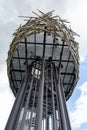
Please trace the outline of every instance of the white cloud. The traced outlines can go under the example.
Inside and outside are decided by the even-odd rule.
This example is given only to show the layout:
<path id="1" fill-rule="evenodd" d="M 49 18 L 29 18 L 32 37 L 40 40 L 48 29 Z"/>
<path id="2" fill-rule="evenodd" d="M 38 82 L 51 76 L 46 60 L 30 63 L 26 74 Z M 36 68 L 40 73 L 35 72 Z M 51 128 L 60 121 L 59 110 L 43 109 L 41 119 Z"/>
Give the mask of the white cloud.
<path id="1" fill-rule="evenodd" d="M 65 15 L 70 22 L 71 24 L 72 29 L 80 35 L 81 36 L 76 38 L 76 39 L 79 43 L 79 47 L 80 47 L 79 51 L 80 53 L 80 57 L 81 61 L 83 59 L 85 60 L 86 55 L 87 57 L 87 49 L 86 51 L 87 45 L 87 24 L 86 26 L 87 20 L 86 14 L 87 10 L 87 0 L 81 1 L 83 0 L 70 0 L 68 3 L 67 8 L 68 8 L 65 14 Z"/>
<path id="2" fill-rule="evenodd" d="M 85 61 L 86 59 L 87 58 L 83 56 L 83 58 L 81 55 L 80 59 L 80 63 Z"/>
<path id="3" fill-rule="evenodd" d="M 79 97 L 76 101 L 74 105 L 75 105 L 73 109 L 73 110 L 70 111 L 69 109 L 70 113 L 70 115 L 71 123 L 73 128 L 80 128 L 81 126 L 82 125 L 86 123 L 87 123 L 87 82 L 83 83 L 79 88 L 79 89 L 81 93 Z"/>
<path id="4" fill-rule="evenodd" d="M 0 68 L 0 130 L 4 130 L 5 125 L 7 121 L 9 115 L 14 101 L 14 97 L 9 87 L 8 79 L 6 73 L 6 65 L 1 65 Z"/>

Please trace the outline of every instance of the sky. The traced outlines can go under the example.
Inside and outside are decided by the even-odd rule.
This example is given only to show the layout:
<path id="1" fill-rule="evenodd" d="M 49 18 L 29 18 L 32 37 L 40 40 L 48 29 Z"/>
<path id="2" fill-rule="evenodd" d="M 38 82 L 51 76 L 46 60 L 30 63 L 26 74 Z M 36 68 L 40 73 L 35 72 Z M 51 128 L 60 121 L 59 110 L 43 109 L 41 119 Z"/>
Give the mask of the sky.
<path id="1" fill-rule="evenodd" d="M 23 19 L 18 17 L 19 16 L 33 16 L 32 11 L 33 11 L 37 12 L 37 8 L 44 12 L 49 12 L 47 11 L 55 10 L 55 14 L 61 16 L 61 18 L 66 19 L 70 22 L 70 25 L 72 29 L 80 35 L 80 37 L 76 37 L 76 41 L 79 42 L 79 54 L 80 56 L 79 81 L 71 97 L 68 101 L 67 103 L 72 129 L 73 130 L 87 130 L 87 24 L 87 14 L 86 16 L 87 10 L 87 0 L 39 0 L 7 0 L 9 1 L 4 0 L 0 0 L 0 45 L 1 43 L 0 52 L 0 130 L 4 130 L 6 123 L 12 107 L 15 99 L 9 86 L 9 84 L 7 74 L 7 63 L 6 65 L 7 54 L 10 44 L 13 38 L 13 34 L 16 29 L 22 24 L 24 23 Z"/>

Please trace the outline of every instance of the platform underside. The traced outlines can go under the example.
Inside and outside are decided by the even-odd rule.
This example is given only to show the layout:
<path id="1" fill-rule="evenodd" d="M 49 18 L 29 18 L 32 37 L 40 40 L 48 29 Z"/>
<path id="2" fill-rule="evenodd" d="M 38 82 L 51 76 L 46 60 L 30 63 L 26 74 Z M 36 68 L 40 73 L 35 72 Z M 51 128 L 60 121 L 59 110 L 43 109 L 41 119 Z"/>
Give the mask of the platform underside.
<path id="1" fill-rule="evenodd" d="M 27 53 L 28 67 L 33 61 L 37 61 L 42 59 L 43 45 L 44 38 L 43 37 L 43 33 L 39 33 L 41 34 L 35 34 L 30 36 L 25 39 L 22 40 L 17 46 L 13 55 L 10 67 L 11 81 L 11 87 L 15 95 L 16 95 L 17 92 L 21 85 L 21 81 L 22 81 L 25 74 L 26 55 L 26 47 L 27 49 Z M 72 91 L 74 87 L 73 85 L 75 80 L 75 69 L 74 60 L 72 56 L 68 46 L 65 41 L 64 41 L 59 37 L 53 37 L 50 33 L 46 33 L 45 53 L 45 61 L 52 61 L 56 66 L 58 69 L 60 66 L 61 70 L 61 79 L 63 86 L 65 94 L 66 99 L 70 98 L 69 97 L 68 94 L 69 96 L 70 91 Z"/>

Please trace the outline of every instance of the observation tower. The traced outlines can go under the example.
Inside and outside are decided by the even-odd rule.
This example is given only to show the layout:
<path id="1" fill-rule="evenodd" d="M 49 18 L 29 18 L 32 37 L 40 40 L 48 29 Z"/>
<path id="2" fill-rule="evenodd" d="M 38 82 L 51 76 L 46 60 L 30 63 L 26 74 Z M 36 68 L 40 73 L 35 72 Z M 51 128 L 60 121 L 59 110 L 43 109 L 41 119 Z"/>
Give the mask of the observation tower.
<path id="1" fill-rule="evenodd" d="M 34 12 L 35 17 L 23 17 L 28 21 L 22 26 L 20 26 L 14 34 L 14 37 L 8 52 L 7 67 L 8 76 L 10 84 L 12 91 L 16 98 L 13 107 L 6 125 L 5 130 L 71 130 L 71 128 L 67 110 L 66 102 L 70 97 L 78 80 L 79 66 L 78 44 L 75 40 L 74 35 L 78 35 L 65 25 L 69 22 L 62 19 L 58 16 L 53 16 L 53 11 L 46 13 L 39 11 L 39 15 Z"/>

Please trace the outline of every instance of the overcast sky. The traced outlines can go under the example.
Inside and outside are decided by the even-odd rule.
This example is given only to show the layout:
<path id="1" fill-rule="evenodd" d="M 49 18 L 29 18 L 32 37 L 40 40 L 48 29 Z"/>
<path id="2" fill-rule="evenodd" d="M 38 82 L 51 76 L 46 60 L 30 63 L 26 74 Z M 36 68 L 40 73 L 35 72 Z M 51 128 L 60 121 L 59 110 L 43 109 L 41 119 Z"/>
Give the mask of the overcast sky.
<path id="1" fill-rule="evenodd" d="M 22 18 L 17 17 L 20 16 L 33 16 L 32 11 L 38 12 L 37 11 L 36 9 L 40 9 L 41 11 L 46 12 L 53 10 L 55 10 L 55 14 L 57 15 L 57 14 L 61 16 L 61 17 L 70 21 L 70 25 L 74 31 L 78 33 L 80 36 L 81 37 L 76 37 L 77 42 L 79 42 L 80 64 L 80 74 L 79 76 L 80 78 L 75 90 L 72 96 L 67 103 L 72 127 L 73 130 L 87 130 L 87 14 L 86 16 L 87 10 L 87 0 L 40 0 L 7 0 L 9 1 L 4 0 L 0 0 L 0 41 L 1 45 L 0 50 L 0 130 L 4 130 L 8 117 L 15 99 L 9 86 L 7 75 L 6 64 L 7 54 L 9 47 L 10 44 L 13 38 L 12 34 L 13 34 L 16 29 L 17 29 L 22 22 L 22 24 L 24 23 Z"/>

